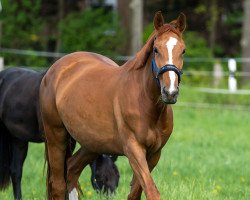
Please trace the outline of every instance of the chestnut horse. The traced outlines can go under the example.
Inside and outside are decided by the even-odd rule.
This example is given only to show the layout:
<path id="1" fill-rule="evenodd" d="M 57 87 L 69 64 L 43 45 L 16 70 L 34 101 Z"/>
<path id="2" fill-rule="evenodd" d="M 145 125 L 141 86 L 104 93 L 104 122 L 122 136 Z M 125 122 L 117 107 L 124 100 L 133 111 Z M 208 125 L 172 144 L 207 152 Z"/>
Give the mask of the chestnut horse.
<path id="1" fill-rule="evenodd" d="M 176 103 L 179 90 L 180 77 L 183 64 L 183 54 L 186 50 L 182 35 L 186 25 L 186 19 L 184 13 L 168 24 L 164 24 L 164 20 L 161 12 L 156 12 L 154 19 L 154 30 L 147 42 L 134 58 L 119 67 L 106 57 L 97 54 L 86 52 L 77 52 L 65 56 L 53 64 L 44 77 L 40 87 L 40 103 L 45 132 L 48 164 L 48 199 L 62 200 L 66 198 L 67 192 L 76 192 L 75 181 L 84 167 L 103 153 L 125 155 L 128 159 L 133 171 L 133 176 L 130 193 L 128 197 L 129 200 L 140 199 L 143 190 L 148 200 L 157 200 L 161 199 L 160 195 L 150 173 L 158 162 L 162 148 L 170 137 L 173 127 L 173 112 L 170 104 Z M 69 135 L 81 144 L 81 149 L 68 160 L 67 153 L 68 139 Z M 70 161 L 74 158 L 81 165 L 77 165 Z M 67 161 L 70 163 L 67 170 Z"/>
<path id="2" fill-rule="evenodd" d="M 0 72 L 0 191 L 6 189 L 11 181 L 13 188 L 14 200 L 22 200 L 21 185 L 23 166 L 28 150 L 28 146 L 29 142 L 34 142 L 39 143 L 44 141 L 44 136 L 39 103 L 39 91 L 41 80 L 46 72 L 38 72 L 23 68 L 9 68 Z M 100 155 L 90 166 L 92 171 L 91 181 L 93 188 L 100 192 L 104 192 L 107 194 L 111 192 L 114 192 L 118 185 L 119 177 L 119 173 L 115 163 L 117 156 Z M 72 145 L 72 151 L 74 146 Z"/>

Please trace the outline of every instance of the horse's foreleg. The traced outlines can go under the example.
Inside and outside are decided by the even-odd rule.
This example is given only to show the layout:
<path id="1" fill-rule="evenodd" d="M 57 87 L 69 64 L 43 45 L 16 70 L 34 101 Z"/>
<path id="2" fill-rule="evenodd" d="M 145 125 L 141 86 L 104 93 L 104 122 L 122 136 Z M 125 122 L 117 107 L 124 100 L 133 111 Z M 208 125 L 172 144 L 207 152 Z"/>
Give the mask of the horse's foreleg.
<path id="1" fill-rule="evenodd" d="M 138 179 L 138 180 L 146 195 L 147 200 L 159 200 L 161 199 L 160 194 L 156 187 L 151 175 L 150 172 L 146 158 L 146 150 L 135 140 L 130 140 L 129 142 L 128 140 L 125 149 L 125 153 L 129 160 L 131 166 L 135 175 L 135 178 Z M 139 184 L 138 184 L 135 179 L 134 184 L 134 188 L 132 188 L 132 191 L 136 192 L 138 197 L 140 194 Z M 134 199 L 130 194 L 128 198 L 129 199 Z"/>
<path id="2" fill-rule="evenodd" d="M 142 188 L 138 180 L 135 176 L 134 174 L 133 177 L 131 184 L 131 189 L 130 193 L 128 197 L 129 200 L 140 200 L 141 198 Z M 153 154 L 149 156 L 147 156 L 147 159 L 150 172 L 152 171 L 157 164 L 159 160 L 160 156 L 160 151 L 158 152 Z"/>
<path id="3" fill-rule="evenodd" d="M 12 158 L 10 167 L 11 177 L 14 195 L 15 200 L 20 200 L 22 199 L 21 188 L 21 182 L 23 166 L 24 161 L 27 155 L 28 146 L 28 142 L 24 142 L 20 140 L 12 138 Z"/>
<path id="4" fill-rule="evenodd" d="M 70 193 L 69 198 L 70 200 L 72 196 L 77 196 L 76 192 L 77 192 L 76 190 L 79 177 L 82 171 L 87 165 L 98 157 L 98 154 L 94 153 L 88 151 L 82 147 L 73 155 L 73 156 L 68 159 L 67 164 L 67 182 L 68 190 Z M 71 199 L 75 199 L 77 198 L 73 198 Z"/>
<path id="5" fill-rule="evenodd" d="M 48 162 L 48 187 L 48 199 L 59 200 L 63 200 L 65 199 L 66 191 L 65 172 L 66 174 L 65 167 L 65 161 L 67 142 L 67 132 L 64 127 L 54 127 L 50 126 L 45 122 L 44 121 L 44 126 L 46 139 L 46 143 Z"/>

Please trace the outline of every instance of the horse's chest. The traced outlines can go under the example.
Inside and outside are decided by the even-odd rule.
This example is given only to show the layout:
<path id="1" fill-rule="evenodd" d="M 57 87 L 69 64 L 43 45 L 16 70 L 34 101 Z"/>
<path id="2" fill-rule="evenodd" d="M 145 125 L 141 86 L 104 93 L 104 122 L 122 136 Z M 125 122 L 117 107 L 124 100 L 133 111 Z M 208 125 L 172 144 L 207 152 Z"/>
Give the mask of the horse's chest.
<path id="1" fill-rule="evenodd" d="M 162 148 L 162 147 L 165 143 L 165 141 L 166 141 L 161 132 L 162 131 L 156 130 L 148 130 L 145 138 L 144 139 L 145 146 L 146 146 L 148 150 L 155 152 Z"/>

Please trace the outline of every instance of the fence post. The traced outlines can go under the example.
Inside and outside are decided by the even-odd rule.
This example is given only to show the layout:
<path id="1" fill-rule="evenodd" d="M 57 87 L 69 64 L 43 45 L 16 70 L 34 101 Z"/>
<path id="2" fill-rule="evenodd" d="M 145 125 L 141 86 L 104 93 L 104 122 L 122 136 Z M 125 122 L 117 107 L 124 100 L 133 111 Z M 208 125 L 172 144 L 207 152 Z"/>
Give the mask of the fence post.
<path id="1" fill-rule="evenodd" d="M 236 65 L 236 60 L 232 58 L 231 57 L 228 61 L 228 67 L 229 71 L 228 84 L 229 91 L 234 92 L 237 90 L 237 86 L 236 73 L 237 66 Z"/>
<path id="2" fill-rule="evenodd" d="M 0 70 L 1 72 L 4 68 L 4 61 L 3 57 L 0 57 Z"/>
<path id="3" fill-rule="evenodd" d="M 214 87 L 218 87 L 223 76 L 223 72 L 222 67 L 219 61 L 215 61 L 217 62 L 215 63 L 213 68 L 213 72 L 214 82 L 213 80 Z"/>

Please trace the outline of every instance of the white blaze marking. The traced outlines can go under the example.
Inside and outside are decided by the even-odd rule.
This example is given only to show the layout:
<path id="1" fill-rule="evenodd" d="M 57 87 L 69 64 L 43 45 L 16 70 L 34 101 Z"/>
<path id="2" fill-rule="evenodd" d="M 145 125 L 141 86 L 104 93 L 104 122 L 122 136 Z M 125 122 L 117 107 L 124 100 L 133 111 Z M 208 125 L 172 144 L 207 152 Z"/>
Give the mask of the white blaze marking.
<path id="1" fill-rule="evenodd" d="M 174 91 L 176 90 L 174 83 L 175 83 L 176 75 L 174 71 L 169 71 L 170 83 L 169 92 L 170 94 Z"/>
<path id="2" fill-rule="evenodd" d="M 69 200 L 78 200 L 78 193 L 75 187 L 69 194 Z"/>
<path id="3" fill-rule="evenodd" d="M 174 47 L 177 43 L 177 39 L 173 37 L 170 37 L 168 41 L 167 40 L 166 44 L 168 51 L 168 55 L 169 59 L 168 64 L 173 64 L 173 59 L 172 52 Z M 174 71 L 169 71 L 170 84 L 169 91 L 170 95 L 175 89 L 174 82 L 175 84 L 176 75 Z"/>

